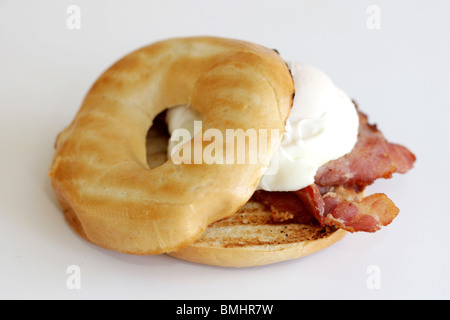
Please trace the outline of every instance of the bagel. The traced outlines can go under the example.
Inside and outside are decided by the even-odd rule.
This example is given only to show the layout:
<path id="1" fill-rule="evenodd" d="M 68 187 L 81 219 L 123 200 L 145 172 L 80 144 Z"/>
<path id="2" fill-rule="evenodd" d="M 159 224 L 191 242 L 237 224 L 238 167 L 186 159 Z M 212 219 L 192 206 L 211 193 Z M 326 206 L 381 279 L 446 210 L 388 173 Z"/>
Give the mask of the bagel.
<path id="1" fill-rule="evenodd" d="M 175 252 L 193 243 L 213 222 L 230 217 L 252 197 L 259 180 L 269 165 L 267 161 L 249 164 L 176 164 L 170 159 L 152 169 L 147 162 L 146 136 L 156 116 L 168 108 L 180 105 L 189 105 L 202 116 L 203 130 L 214 128 L 224 132 L 228 129 L 274 129 L 284 132 L 285 123 L 291 108 L 295 89 L 292 77 L 286 64 L 275 51 L 246 41 L 213 37 L 191 37 L 163 40 L 139 49 L 127 55 L 107 69 L 91 87 L 73 121 L 58 135 L 49 175 L 58 201 L 70 226 L 85 239 L 100 247 L 129 254 L 146 255 Z M 270 148 L 260 154 L 261 159 L 270 159 L 274 150 Z M 270 135 L 268 143 L 277 145 L 280 139 Z M 246 148 L 246 157 L 251 152 Z M 193 138 L 189 143 L 196 144 Z"/>
<path id="2" fill-rule="evenodd" d="M 306 225 L 294 222 L 273 223 L 271 212 L 259 202 L 251 199 L 231 217 L 214 223 L 192 244 L 180 250 L 168 254 L 173 257 L 195 263 L 226 267 L 251 267 L 271 264 L 301 258 L 324 249 L 344 238 L 347 232 L 341 229 Z"/>

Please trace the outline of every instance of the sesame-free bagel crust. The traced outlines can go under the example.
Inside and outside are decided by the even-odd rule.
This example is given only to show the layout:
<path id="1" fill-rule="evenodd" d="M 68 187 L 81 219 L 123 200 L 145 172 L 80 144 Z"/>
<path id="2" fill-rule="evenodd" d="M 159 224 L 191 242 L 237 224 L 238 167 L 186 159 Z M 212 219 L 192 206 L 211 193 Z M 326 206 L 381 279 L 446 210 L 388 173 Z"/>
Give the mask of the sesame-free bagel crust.
<path id="1" fill-rule="evenodd" d="M 291 107 L 294 90 L 293 80 L 285 63 L 275 51 L 244 41 L 211 37 L 193 37 L 164 40 L 139 49 L 125 56 L 103 73 L 90 89 L 72 123 L 59 134 L 56 143 L 56 151 L 50 170 L 51 181 L 58 200 L 71 226 L 88 241 L 105 248 L 132 254 L 155 254 L 176 251 L 194 242 L 211 223 L 232 215 L 249 200 L 266 168 L 263 162 L 256 164 L 174 164 L 170 159 L 160 166 L 150 169 L 146 160 L 146 135 L 156 115 L 168 108 L 179 105 L 190 105 L 202 115 L 203 129 L 216 128 L 223 132 L 227 129 L 278 129 L 282 133 Z M 259 157 L 270 159 L 273 151 L 269 150 Z"/>

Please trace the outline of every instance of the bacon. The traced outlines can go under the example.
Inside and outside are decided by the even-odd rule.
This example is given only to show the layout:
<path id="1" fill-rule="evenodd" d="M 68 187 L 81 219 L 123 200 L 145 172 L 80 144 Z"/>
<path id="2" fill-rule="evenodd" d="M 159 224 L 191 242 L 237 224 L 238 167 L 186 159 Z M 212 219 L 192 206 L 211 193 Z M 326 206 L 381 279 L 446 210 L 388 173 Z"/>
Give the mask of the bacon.
<path id="1" fill-rule="evenodd" d="M 334 226 L 350 232 L 364 231 L 365 232 L 375 232 L 391 223 L 398 214 L 399 210 L 391 200 L 384 194 L 378 193 L 365 197 L 353 190 L 342 187 L 338 187 L 332 191 L 328 192 L 322 197 L 325 204 L 324 217 L 324 224 L 330 226 Z"/>
<path id="2" fill-rule="evenodd" d="M 315 182 L 318 186 L 323 187 L 344 185 L 351 188 L 362 190 L 366 186 L 372 184 L 377 178 L 391 178 L 394 172 L 405 173 L 412 168 L 416 158 L 407 148 L 397 144 L 389 143 L 375 125 L 369 124 L 367 116 L 358 110 L 360 124 L 357 142 L 350 153 L 338 159 L 331 161 L 320 167 L 315 176 Z"/>
<path id="3" fill-rule="evenodd" d="M 274 192 L 258 191 L 256 199 L 271 210 L 273 219 L 281 222 L 285 219 L 294 219 L 299 223 L 309 224 L 313 223 L 323 226 L 330 226 L 353 232 L 361 231 L 368 232 L 374 232 L 391 223 L 400 211 L 391 200 L 384 194 L 378 193 L 364 197 L 362 191 L 377 179 L 382 178 L 391 178 L 394 172 L 405 173 L 412 168 L 416 158 L 407 148 L 397 144 L 389 143 L 375 125 L 369 124 L 367 116 L 358 110 L 360 124 L 357 143 L 350 153 L 319 168 L 315 178 L 315 183 L 297 191 L 289 192 Z"/>
<path id="4" fill-rule="evenodd" d="M 270 192 L 262 190 L 254 192 L 253 199 L 259 202 L 272 212 L 272 220 L 276 223 L 280 223 L 288 221 L 308 225 L 319 225 L 313 214 L 308 210 L 298 196 L 292 192 Z"/>
<path id="5" fill-rule="evenodd" d="M 294 221 L 298 223 L 312 225 L 331 226 L 351 232 L 374 232 L 391 223 L 398 214 L 399 210 L 389 198 L 384 194 L 375 194 L 365 197 L 361 193 L 354 190 L 342 187 L 332 188 L 323 195 L 320 194 L 318 186 L 314 184 L 300 190 L 293 192 L 277 192 L 257 191 L 254 198 L 271 210 L 274 222 Z"/>
<path id="6" fill-rule="evenodd" d="M 311 185 L 297 191 L 292 192 L 299 198 L 304 206 L 317 220 L 322 226 L 325 225 L 325 215 L 324 217 L 325 209 L 325 203 L 320 192 L 319 187 L 315 184 Z"/>

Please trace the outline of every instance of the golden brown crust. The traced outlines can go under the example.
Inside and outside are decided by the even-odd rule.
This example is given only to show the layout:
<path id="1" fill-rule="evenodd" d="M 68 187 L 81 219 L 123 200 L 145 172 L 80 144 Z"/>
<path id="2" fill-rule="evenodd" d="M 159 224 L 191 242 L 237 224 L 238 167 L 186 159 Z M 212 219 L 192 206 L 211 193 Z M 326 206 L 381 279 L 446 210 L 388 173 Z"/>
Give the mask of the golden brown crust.
<path id="1" fill-rule="evenodd" d="M 174 257 L 191 262 L 226 267 L 245 267 L 262 265 L 300 258 L 323 249 L 342 239 L 345 235 L 346 231 L 328 227 L 312 226 L 295 223 L 274 223 L 271 216 L 271 212 L 257 202 L 250 200 L 234 215 L 230 218 L 219 221 L 211 225 L 196 242 L 176 252 L 168 253 Z"/>
<path id="2" fill-rule="evenodd" d="M 283 60 L 272 50 L 243 41 L 209 37 L 195 37 L 166 40 L 147 46 L 124 57 L 103 73 L 90 90 L 72 123 L 58 135 L 55 154 L 50 170 L 52 185 L 69 222 L 84 238 L 102 247 L 132 254 L 157 254 L 177 250 L 190 244 L 213 222 L 230 216 L 250 198 L 265 168 L 264 164 L 232 165 L 182 164 L 176 165 L 170 160 L 151 170 L 146 160 L 145 140 L 147 132 L 157 114 L 166 108 L 182 104 L 191 105 L 203 116 L 203 128 L 217 128 L 223 132 L 227 129 L 278 129 L 282 132 L 291 107 L 294 88 L 292 78 Z M 269 152 L 262 157 L 270 159 Z"/>

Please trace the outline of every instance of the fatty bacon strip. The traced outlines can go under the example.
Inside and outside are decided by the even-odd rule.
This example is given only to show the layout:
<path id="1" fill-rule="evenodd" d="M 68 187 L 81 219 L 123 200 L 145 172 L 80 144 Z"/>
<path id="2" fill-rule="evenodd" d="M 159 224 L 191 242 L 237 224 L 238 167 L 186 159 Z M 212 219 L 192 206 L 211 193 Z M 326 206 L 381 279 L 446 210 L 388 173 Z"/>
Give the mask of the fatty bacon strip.
<path id="1" fill-rule="evenodd" d="M 315 177 L 315 182 L 319 187 L 340 186 L 344 186 L 362 190 L 366 186 L 372 184 L 377 178 L 391 178 L 394 172 L 405 173 L 411 169 L 416 159 L 414 155 L 406 148 L 397 144 L 389 143 L 375 125 L 368 124 L 368 117 L 358 110 L 359 120 L 359 124 L 358 139 L 352 151 L 345 156 L 329 162 L 319 168 Z"/>
<path id="2" fill-rule="evenodd" d="M 319 169 L 315 178 L 315 183 L 300 190 L 292 192 L 277 192 L 259 191 L 255 192 L 254 198 L 270 209 L 274 220 L 279 222 L 290 220 L 299 223 L 326 226 L 331 226 L 351 232 L 363 231 L 368 232 L 374 232 L 391 223 L 400 211 L 391 200 L 384 194 L 379 193 L 364 197 L 362 192 L 366 186 L 372 184 L 377 178 L 390 178 L 394 172 L 404 173 L 411 169 L 416 159 L 414 155 L 405 147 L 387 142 L 375 125 L 368 124 L 366 115 L 358 111 L 360 123 L 357 143 L 351 152 L 345 156 L 326 164 Z"/>

